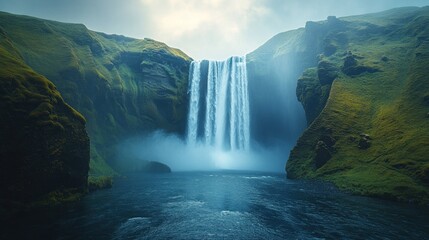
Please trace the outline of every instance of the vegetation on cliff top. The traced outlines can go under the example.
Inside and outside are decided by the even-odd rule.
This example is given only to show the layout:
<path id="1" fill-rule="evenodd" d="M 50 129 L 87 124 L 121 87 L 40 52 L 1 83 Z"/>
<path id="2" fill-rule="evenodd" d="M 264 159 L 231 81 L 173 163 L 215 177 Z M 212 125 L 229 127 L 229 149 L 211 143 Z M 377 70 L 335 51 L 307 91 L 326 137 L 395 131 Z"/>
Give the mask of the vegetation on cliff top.
<path id="1" fill-rule="evenodd" d="M 319 69 L 314 68 L 307 70 L 299 81 L 298 97 L 305 107 L 310 126 L 304 133 L 291 153 L 286 169 L 290 178 L 319 178 L 331 181 L 341 188 L 355 193 L 404 201 L 429 202 L 429 101 L 429 67 L 429 7 L 396 9 L 381 13 L 337 19 L 339 27 L 330 29 L 321 39 L 319 59 L 332 65 L 336 73 L 335 79 L 332 84 L 327 84 L 329 91 L 323 91 L 323 85 Z M 315 23 L 322 29 L 326 22 Z"/>
<path id="2" fill-rule="evenodd" d="M 88 30 L 83 24 L 69 24 L 0 12 L 0 33 L 6 37 L 16 53 L 22 60 L 36 72 L 44 76 L 54 83 L 66 102 L 83 114 L 87 121 L 87 128 L 91 141 L 91 152 L 90 173 L 95 176 L 114 175 L 115 157 L 115 145 L 127 136 L 157 129 L 163 129 L 170 132 L 184 133 L 186 117 L 186 96 L 189 64 L 191 59 L 178 49 L 171 48 L 164 44 L 150 39 L 139 40 L 117 35 L 109 35 Z"/>

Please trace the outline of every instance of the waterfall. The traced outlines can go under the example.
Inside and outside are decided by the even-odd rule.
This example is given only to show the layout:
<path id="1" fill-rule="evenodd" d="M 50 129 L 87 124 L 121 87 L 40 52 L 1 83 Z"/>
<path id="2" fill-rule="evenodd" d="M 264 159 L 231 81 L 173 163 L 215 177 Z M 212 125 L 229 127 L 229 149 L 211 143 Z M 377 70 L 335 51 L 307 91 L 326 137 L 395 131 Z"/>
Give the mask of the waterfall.
<path id="1" fill-rule="evenodd" d="M 200 89 L 199 85 L 200 85 L 200 61 L 192 61 L 190 68 L 189 78 L 190 88 L 189 86 L 190 92 L 189 117 L 188 118 L 188 135 L 187 139 L 190 144 L 196 144 L 197 134 L 198 114 Z"/>
<path id="2" fill-rule="evenodd" d="M 187 136 L 188 144 L 195 144 L 199 142 L 219 148 L 235 150 L 240 149 L 247 150 L 250 146 L 250 129 L 248 91 L 247 80 L 246 61 L 245 57 L 232 57 L 224 61 L 192 61 L 189 73 L 189 92 L 190 97 Z M 203 63 L 207 64 L 207 69 L 204 68 Z"/>

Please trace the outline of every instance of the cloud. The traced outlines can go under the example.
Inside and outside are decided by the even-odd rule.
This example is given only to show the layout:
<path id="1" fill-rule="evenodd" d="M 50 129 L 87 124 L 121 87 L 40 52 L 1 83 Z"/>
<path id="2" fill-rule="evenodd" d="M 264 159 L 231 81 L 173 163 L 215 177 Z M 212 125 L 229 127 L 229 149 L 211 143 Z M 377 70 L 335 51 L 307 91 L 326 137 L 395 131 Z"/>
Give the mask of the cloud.
<path id="1" fill-rule="evenodd" d="M 325 19 L 330 15 L 343 16 L 375 12 L 406 5 L 420 5 L 429 4 L 428 0 L 410 0 L 405 3 L 398 0 L 382 0 L 374 2 L 373 0 L 348 1 L 328 0 L 324 1 L 316 0 L 303 1 L 299 0 L 185 0 L 140 0 L 145 18 L 144 26 L 150 30 L 151 37 L 183 50 L 195 59 L 207 58 L 212 59 L 224 59 L 232 55 L 243 55 L 255 49 L 277 33 L 288 30 L 303 27 L 306 21 L 316 21 Z"/>
<path id="2" fill-rule="evenodd" d="M 150 27 L 154 36 L 153 37 L 168 42 L 173 42 L 186 48 L 189 43 L 202 48 L 204 43 L 206 45 L 202 52 L 211 52 L 211 55 L 221 57 L 228 57 L 223 53 L 225 48 L 233 47 L 237 49 L 240 54 L 244 54 L 244 48 L 237 45 L 237 40 L 243 40 L 242 34 L 251 27 L 251 23 L 256 20 L 264 18 L 270 11 L 263 5 L 263 1 L 253 0 L 190 0 L 186 1 L 174 0 L 169 0 L 159 1 L 153 0 L 141 0 L 142 7 L 147 10 L 145 12 L 146 18 L 151 25 Z M 220 54 L 213 54 L 218 50 Z"/>
<path id="3" fill-rule="evenodd" d="M 344 16 L 376 12 L 403 6 L 418 6 L 429 5 L 429 0 L 361 0 L 357 1 L 347 0 L 246 0 L 129 0 L 125 1 L 111 0 L 76 0 L 72 1 L 60 0 L 0 0 L 0 10 L 20 14 L 25 14 L 65 22 L 83 23 L 93 30 L 109 33 L 123 34 L 131 37 L 140 38 L 148 37 L 164 42 L 173 47 L 179 48 L 195 59 L 224 59 L 232 55 L 243 55 L 254 50 L 276 34 L 285 31 L 305 26 L 305 21 L 314 21 L 326 19 L 328 15 Z"/>

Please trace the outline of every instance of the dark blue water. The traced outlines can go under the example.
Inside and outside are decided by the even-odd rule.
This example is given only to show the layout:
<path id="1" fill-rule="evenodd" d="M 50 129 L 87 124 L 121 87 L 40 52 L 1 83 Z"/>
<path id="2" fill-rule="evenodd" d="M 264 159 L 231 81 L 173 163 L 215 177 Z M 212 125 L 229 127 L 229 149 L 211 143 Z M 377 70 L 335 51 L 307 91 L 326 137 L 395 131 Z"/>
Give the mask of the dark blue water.
<path id="1" fill-rule="evenodd" d="M 88 195 L 82 201 L 60 208 L 21 213 L 3 218 L 1 238 L 34 239 L 214 239 L 420 239 L 429 238 L 429 207 L 415 206 L 368 198 L 353 196 L 339 192 L 330 185 L 312 182 L 287 180 L 284 175 L 277 174 L 234 172 L 192 172 L 155 175 L 133 175 L 121 179 L 117 179 L 113 188 L 96 192 Z"/>

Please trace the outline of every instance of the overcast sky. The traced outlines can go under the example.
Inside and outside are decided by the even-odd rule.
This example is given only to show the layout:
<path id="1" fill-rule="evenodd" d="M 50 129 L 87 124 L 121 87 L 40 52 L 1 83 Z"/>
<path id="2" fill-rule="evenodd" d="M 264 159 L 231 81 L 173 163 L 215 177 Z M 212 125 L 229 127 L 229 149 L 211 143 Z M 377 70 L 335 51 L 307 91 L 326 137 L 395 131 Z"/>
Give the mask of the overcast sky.
<path id="1" fill-rule="evenodd" d="M 223 59 L 233 55 L 242 55 L 252 51 L 276 34 L 288 30 L 303 27 L 306 21 L 313 21 L 322 20 L 331 15 L 339 17 L 380 11 L 403 6 L 422 6 L 429 5 L 429 0 L 121 0 L 0 0 L 0 11 L 29 15 L 64 22 L 83 23 L 90 29 L 102 32 L 120 34 L 137 38 L 143 38 L 147 37 L 164 42 L 173 47 L 179 48 L 195 59 Z"/>

